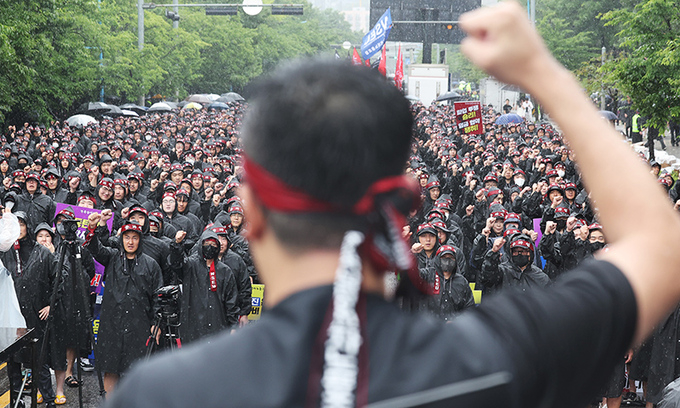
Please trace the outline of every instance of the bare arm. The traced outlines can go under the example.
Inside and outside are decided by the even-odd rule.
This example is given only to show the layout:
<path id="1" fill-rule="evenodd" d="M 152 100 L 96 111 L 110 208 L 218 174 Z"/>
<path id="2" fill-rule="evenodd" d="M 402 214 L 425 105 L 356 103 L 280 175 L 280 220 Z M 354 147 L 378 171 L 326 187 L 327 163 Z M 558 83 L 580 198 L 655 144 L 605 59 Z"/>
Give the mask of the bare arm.
<path id="1" fill-rule="evenodd" d="M 680 253 L 672 245 L 680 240 L 680 219 L 645 166 L 609 124 L 600 118 L 595 108 L 585 96 L 575 78 L 552 57 L 539 36 L 531 26 L 522 8 L 512 0 L 491 8 L 480 9 L 461 16 L 460 25 L 469 35 L 462 43 L 462 51 L 477 65 L 504 82 L 518 85 L 536 96 L 564 132 L 566 140 L 575 154 L 586 184 L 599 211 L 599 219 L 605 228 L 611 249 L 602 257 L 616 265 L 627 277 L 635 293 L 638 307 L 638 322 L 635 341 L 640 342 L 650 333 L 654 325 L 668 313 L 680 299 Z M 611 182 L 612 174 L 626 181 L 627 189 L 621 189 L 619 184 Z M 630 227 L 631 219 L 636 219 L 635 229 Z"/>

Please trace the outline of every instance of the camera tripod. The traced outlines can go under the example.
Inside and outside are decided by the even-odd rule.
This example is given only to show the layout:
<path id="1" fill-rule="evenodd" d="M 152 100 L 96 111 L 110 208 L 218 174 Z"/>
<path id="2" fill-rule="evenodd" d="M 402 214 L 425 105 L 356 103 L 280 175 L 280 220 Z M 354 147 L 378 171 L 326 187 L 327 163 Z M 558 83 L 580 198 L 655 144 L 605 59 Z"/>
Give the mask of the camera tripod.
<path id="1" fill-rule="evenodd" d="M 66 233 L 59 251 L 57 266 L 50 301 L 50 312 L 47 320 L 37 367 L 42 367 L 45 358 L 50 329 L 54 326 L 54 316 L 58 290 L 64 275 L 64 265 L 68 258 L 70 266 L 70 282 L 63 281 L 64 285 L 71 285 L 70 300 L 75 327 L 69 328 L 75 332 L 75 343 L 76 359 L 74 363 L 76 367 L 76 378 L 80 386 L 78 387 L 79 407 L 83 408 L 82 385 L 82 375 L 80 363 L 80 336 L 84 329 L 83 324 L 87 324 L 87 332 L 90 343 L 94 344 L 91 319 L 86 317 L 85 309 L 88 296 L 86 294 L 85 288 L 80 279 L 83 273 L 82 258 L 82 249 L 75 236 L 75 228 L 71 231 L 65 227 Z M 96 369 L 100 390 L 100 396 L 105 397 L 105 391 L 101 371 Z"/>
<path id="2" fill-rule="evenodd" d="M 173 351 L 182 347 L 179 329 L 180 325 L 177 301 L 177 298 L 166 299 L 164 295 L 164 290 L 171 287 L 167 286 L 160 289 L 156 293 L 157 299 L 160 303 L 160 310 L 157 311 L 152 325 L 154 329 L 147 340 L 146 345 L 147 349 L 146 358 L 148 358 L 156 347 L 156 339 L 163 331 L 162 340 L 158 345 Z"/>

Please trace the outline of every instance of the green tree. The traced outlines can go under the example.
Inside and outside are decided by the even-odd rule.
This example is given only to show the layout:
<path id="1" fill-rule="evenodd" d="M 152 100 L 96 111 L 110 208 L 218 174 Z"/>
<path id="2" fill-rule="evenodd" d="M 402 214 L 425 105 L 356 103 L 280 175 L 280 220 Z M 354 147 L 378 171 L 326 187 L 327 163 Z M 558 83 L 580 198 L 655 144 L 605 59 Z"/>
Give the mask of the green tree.
<path id="1" fill-rule="evenodd" d="M 95 9 L 90 2 L 76 0 L 4 0 L 0 5 L 0 57 L 3 63 L 0 75 L 0 123 L 5 117 L 13 122 L 30 121 L 46 121 L 53 117 L 62 116 L 85 95 L 90 94 L 97 88 L 97 54 L 91 48 L 95 24 L 90 18 Z"/>
<path id="2" fill-rule="evenodd" d="M 587 31 L 575 32 L 564 18 L 559 17 L 555 11 L 547 11 L 538 23 L 537 28 L 539 32 L 543 37 L 548 48 L 558 60 L 566 67 L 571 70 L 575 70 L 579 68 L 581 64 L 591 59 L 596 52 L 593 43 L 593 32 Z"/>
<path id="3" fill-rule="evenodd" d="M 648 123 L 660 129 L 664 129 L 668 118 L 680 115 L 680 41 L 680 0 L 648 0 L 636 6 L 633 10 L 621 9 L 604 14 L 609 24 L 622 28 L 618 34 L 623 52 L 619 59 L 607 63 L 606 68 L 618 82 L 619 87 L 632 98 L 634 107 L 648 118 Z"/>

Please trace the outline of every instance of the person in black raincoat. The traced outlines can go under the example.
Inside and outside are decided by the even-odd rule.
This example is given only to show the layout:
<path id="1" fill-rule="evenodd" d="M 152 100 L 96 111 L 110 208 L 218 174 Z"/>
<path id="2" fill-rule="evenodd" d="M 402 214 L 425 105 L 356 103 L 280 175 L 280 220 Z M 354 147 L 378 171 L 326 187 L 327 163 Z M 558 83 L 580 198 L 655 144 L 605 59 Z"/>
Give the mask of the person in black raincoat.
<path id="1" fill-rule="evenodd" d="M 411 248 L 411 252 L 414 253 L 418 263 L 418 269 L 421 270 L 425 268 L 430 267 L 433 259 L 439 246 L 437 235 L 437 232 L 433 225 L 429 223 L 425 223 L 418 226 L 416 233 L 417 242 L 414 243 Z"/>
<path id="2" fill-rule="evenodd" d="M 114 388 L 121 374 L 125 372 L 135 360 L 143 357 L 146 349 L 145 345 L 151 329 L 154 313 L 154 292 L 163 286 L 162 274 L 159 266 L 152 258 L 140 251 L 143 238 L 142 226 L 133 222 L 128 222 L 121 227 L 120 249 L 109 248 L 101 244 L 93 228 L 105 228 L 106 221 L 113 216 L 108 209 L 101 214 L 93 213 L 88 217 L 89 227 L 85 245 L 97 261 L 105 267 L 104 277 L 106 288 L 102 304 L 96 352 L 98 368 L 105 373 L 104 380 L 105 391 L 109 392 Z"/>
<path id="3" fill-rule="evenodd" d="M 511 259 L 501 262 L 500 248 L 505 244 L 505 239 L 499 238 L 494 242 L 492 247 L 485 255 L 480 277 L 480 281 L 484 286 L 485 294 L 494 293 L 502 289 L 517 288 L 523 291 L 533 287 L 544 287 L 550 282 L 549 277 L 533 263 L 534 253 L 534 245 L 530 237 L 523 234 L 515 234 L 512 239 L 509 246 Z"/>
<path id="4" fill-rule="evenodd" d="M 187 236 L 183 246 L 188 250 L 197 242 L 200 231 L 193 227 L 190 220 L 178 212 L 175 192 L 167 191 L 162 195 L 161 208 L 164 224 L 164 228 L 168 229 L 168 226 L 173 226 L 176 231 L 183 231 L 187 232 Z"/>
<path id="5" fill-rule="evenodd" d="M 648 403 L 658 404 L 662 400 L 664 388 L 674 380 L 680 376 L 680 304 L 657 329 L 652 338 L 646 399 Z"/>
<path id="6" fill-rule="evenodd" d="M 447 245 L 442 245 L 438 250 L 430 268 L 427 268 L 421 275 L 432 286 L 432 294 L 427 297 L 427 309 L 436 316 L 446 321 L 448 321 L 464 309 L 474 306 L 475 302 L 468 281 L 461 274 L 457 273 L 457 258 L 456 254 L 457 250 L 453 246 Z"/>
<path id="7" fill-rule="evenodd" d="M 55 205 L 53 200 L 40 192 L 39 185 L 40 181 L 37 173 L 28 173 L 26 176 L 26 183 L 25 188 L 22 194 L 18 196 L 18 201 L 16 204 L 16 211 L 21 211 L 25 212 L 27 216 L 27 220 L 30 225 L 31 232 L 39 223 L 44 222 L 51 225 L 55 214 Z"/>
<path id="8" fill-rule="evenodd" d="M 221 246 L 219 260 L 227 265 L 231 269 L 234 274 L 238 291 L 238 296 L 237 305 L 239 309 L 239 321 L 240 325 L 245 325 L 248 321 L 247 317 L 250 313 L 252 306 L 252 279 L 250 276 L 246 265 L 242 258 L 230 249 L 229 234 L 226 227 L 219 224 L 215 224 L 211 228 L 218 236 Z"/>
<path id="9" fill-rule="evenodd" d="M 166 285 L 175 283 L 176 279 L 171 270 L 168 264 L 168 257 L 170 252 L 170 248 L 167 242 L 160 239 L 154 236 L 150 233 L 150 226 L 148 212 L 143 206 L 134 206 L 129 211 L 127 218 L 130 221 L 135 222 L 141 225 L 144 237 L 141 243 L 141 251 L 154 259 L 161 269 L 163 276 L 163 281 Z"/>
<path id="10" fill-rule="evenodd" d="M 229 267 L 218 260 L 221 246 L 217 233 L 207 230 L 202 234 L 197 252 L 184 258 L 181 247 L 182 242 L 187 235 L 185 231 L 178 231 L 175 241 L 171 246 L 170 263 L 181 281 L 183 290 L 180 310 L 181 336 L 183 342 L 188 343 L 232 327 L 237 323 L 239 310 L 237 303 L 238 292 L 234 275 Z"/>
<path id="11" fill-rule="evenodd" d="M 121 216 L 122 204 L 118 201 L 114 199 L 114 184 L 113 180 L 107 177 L 103 177 L 99 182 L 96 192 L 94 194 L 96 197 L 96 201 L 95 208 L 102 210 L 111 210 L 114 218 L 113 225 L 113 229 L 114 231 L 118 230 L 123 223 Z"/>
<path id="12" fill-rule="evenodd" d="M 50 299 L 52 292 L 55 266 L 55 259 L 48 249 L 35 241 L 32 230 L 27 228 L 27 214 L 21 211 L 15 212 L 20 224 L 20 235 L 13 248 L 1 255 L 2 262 L 11 273 L 21 311 L 26 321 L 26 328 L 36 328 L 35 337 L 39 339 L 37 350 L 41 350 L 46 326 L 46 320 L 50 313 Z M 34 376 L 40 391 L 49 407 L 54 405 L 55 394 L 53 389 L 49 367 L 49 354 L 46 354 L 44 362 L 40 362 L 39 374 Z M 7 365 L 10 385 L 15 391 L 19 391 L 22 381 L 21 362 L 11 361 Z"/>
<path id="13" fill-rule="evenodd" d="M 79 387 L 79 382 L 73 375 L 73 365 L 81 350 L 89 350 L 90 344 L 89 328 L 91 315 L 88 296 L 89 292 L 90 281 L 94 277 L 95 267 L 92 257 L 87 249 L 82 248 L 81 259 L 82 270 L 74 289 L 71 273 L 75 272 L 69 253 L 65 252 L 64 261 L 57 290 L 53 324 L 50 331 L 50 340 L 52 363 L 52 367 L 55 371 L 57 400 L 65 401 L 64 382 L 71 387 Z M 49 225 L 43 223 L 39 224 L 35 231 L 38 243 L 46 247 L 56 258 L 65 244 L 63 230 L 63 225 L 60 221 L 57 227 L 57 232 L 60 236 L 59 243 L 56 248 L 53 244 L 54 233 Z M 74 315 L 76 304 L 81 312 L 81 318 L 77 321 Z M 83 242 L 77 242 L 78 247 Z"/>

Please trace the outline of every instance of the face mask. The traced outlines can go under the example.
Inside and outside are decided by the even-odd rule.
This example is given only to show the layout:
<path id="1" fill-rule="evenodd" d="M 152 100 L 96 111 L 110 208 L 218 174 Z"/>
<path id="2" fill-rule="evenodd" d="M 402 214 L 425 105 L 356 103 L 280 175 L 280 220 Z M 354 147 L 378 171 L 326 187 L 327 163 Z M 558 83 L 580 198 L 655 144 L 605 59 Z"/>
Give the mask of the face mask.
<path id="1" fill-rule="evenodd" d="M 145 138 L 147 142 L 151 140 L 152 138 L 152 136 L 150 135 L 146 135 Z"/>
<path id="2" fill-rule="evenodd" d="M 522 178 L 518 178 L 516 179 L 515 180 L 515 184 L 520 187 L 522 187 L 524 185 L 525 181 L 526 180 Z"/>
<path id="3" fill-rule="evenodd" d="M 589 243 L 589 245 L 591 253 L 593 253 L 599 250 L 600 250 L 606 246 L 606 244 L 601 242 L 596 242 L 592 243 Z"/>
<path id="4" fill-rule="evenodd" d="M 566 220 L 557 220 L 556 222 L 558 231 L 559 230 L 562 230 L 566 228 Z"/>
<path id="5" fill-rule="evenodd" d="M 529 264 L 530 260 L 528 255 L 513 255 L 512 257 L 512 261 L 513 263 L 521 268 L 526 266 Z"/>
<path id="6" fill-rule="evenodd" d="M 202 252 L 204 259 L 212 259 L 216 258 L 220 250 L 216 247 L 211 245 L 206 245 L 202 247 Z"/>
<path id="7" fill-rule="evenodd" d="M 452 258 L 441 258 L 440 261 L 442 271 L 447 272 L 452 272 L 455 270 L 456 266 L 456 259 Z"/>
<path id="8" fill-rule="evenodd" d="M 52 147 L 56 149 L 60 147 L 58 146 L 60 146 L 58 142 L 54 142 L 53 144 L 52 142 Z"/>
<path id="9" fill-rule="evenodd" d="M 557 170 L 558 175 L 561 179 L 562 178 L 565 176 L 565 171 L 563 170 Z"/>

